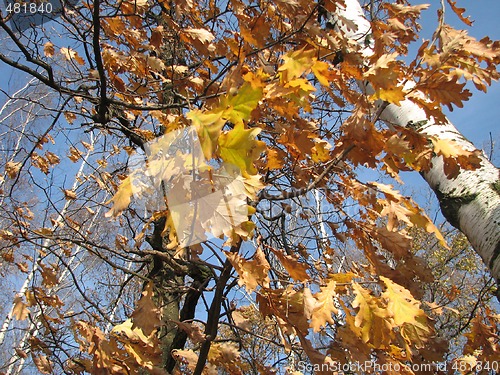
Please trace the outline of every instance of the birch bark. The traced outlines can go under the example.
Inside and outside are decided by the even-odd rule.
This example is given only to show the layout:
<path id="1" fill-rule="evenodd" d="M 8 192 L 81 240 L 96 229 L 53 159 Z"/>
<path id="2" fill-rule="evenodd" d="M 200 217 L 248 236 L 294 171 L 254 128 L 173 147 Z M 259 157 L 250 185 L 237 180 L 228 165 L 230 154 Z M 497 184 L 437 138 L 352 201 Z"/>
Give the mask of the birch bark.
<path id="1" fill-rule="evenodd" d="M 437 195 L 444 216 L 450 223 L 466 235 L 472 246 L 489 268 L 493 277 L 500 283 L 500 172 L 481 152 L 481 167 L 473 171 L 463 169 L 456 178 L 448 179 L 444 172 L 444 166 L 442 156 L 433 156 L 431 169 L 421 175 Z M 425 124 L 419 126 L 417 131 L 428 136 L 433 136 L 442 139 L 452 139 L 465 150 L 473 151 L 477 148 L 463 136 L 449 121 L 444 124 L 437 124 L 432 118 L 428 118 L 424 110 L 410 100 L 403 100 L 399 106 L 392 104 L 380 103 L 380 118 L 389 125 L 396 125 L 405 127 L 411 124 Z M 373 52 L 371 41 L 371 27 L 358 0 L 344 0 L 346 8 L 338 9 L 336 15 L 340 29 L 347 38 L 354 40 L 363 47 L 362 52 L 365 57 L 369 57 Z M 348 29 L 344 20 L 348 20 L 358 26 L 356 30 Z M 358 82 L 361 89 L 371 91 L 371 87 L 366 87 L 363 82 Z"/>

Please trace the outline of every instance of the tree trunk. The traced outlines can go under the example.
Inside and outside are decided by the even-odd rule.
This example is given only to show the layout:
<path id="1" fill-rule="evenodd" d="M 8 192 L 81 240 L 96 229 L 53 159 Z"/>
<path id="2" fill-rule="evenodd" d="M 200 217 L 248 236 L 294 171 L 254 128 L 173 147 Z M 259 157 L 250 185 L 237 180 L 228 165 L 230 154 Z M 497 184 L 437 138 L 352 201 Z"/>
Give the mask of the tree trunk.
<path id="1" fill-rule="evenodd" d="M 481 167 L 475 170 L 461 170 L 456 178 L 449 179 L 444 172 L 442 156 L 433 156 L 432 161 L 432 166 L 430 170 L 421 174 L 436 194 L 443 214 L 450 223 L 466 235 L 472 246 L 489 268 L 493 277 L 499 282 L 500 278 L 500 178 L 499 171 L 481 152 Z M 473 152 L 477 148 L 470 142 L 449 122 L 445 124 L 436 124 L 433 119 L 428 119 L 424 110 L 410 100 L 403 100 L 399 106 L 393 104 L 379 103 L 385 105 L 379 117 L 388 124 L 406 127 L 410 125 L 419 124 L 415 130 L 427 136 L 433 136 L 442 139 L 452 139 L 465 150 Z M 370 42 L 371 26 L 365 17 L 358 0 L 345 0 L 346 8 L 337 10 L 338 23 L 343 33 L 349 38 L 356 40 L 363 48 L 362 52 L 366 57 L 374 53 Z M 342 21 L 343 17 L 357 25 L 357 30 L 348 29 Z M 370 90 L 363 83 L 359 81 L 360 88 Z"/>

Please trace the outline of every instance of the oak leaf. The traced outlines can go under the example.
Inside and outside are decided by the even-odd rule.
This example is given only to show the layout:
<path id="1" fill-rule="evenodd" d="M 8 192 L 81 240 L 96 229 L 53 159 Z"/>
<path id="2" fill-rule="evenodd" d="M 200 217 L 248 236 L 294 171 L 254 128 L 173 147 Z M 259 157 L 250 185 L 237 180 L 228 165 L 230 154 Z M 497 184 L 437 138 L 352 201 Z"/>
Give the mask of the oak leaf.
<path id="1" fill-rule="evenodd" d="M 405 94 L 403 86 L 394 86 L 386 89 L 381 88 L 377 90 L 371 97 L 372 100 L 378 99 L 400 106 L 400 102 L 405 100 Z"/>
<path id="2" fill-rule="evenodd" d="M 391 314 L 381 300 L 373 295 L 367 290 L 363 288 L 357 283 L 353 283 L 353 291 L 356 296 L 351 305 L 358 310 L 354 320 L 354 324 L 351 328 L 361 339 L 365 343 L 370 343 L 376 348 L 387 345 L 391 342 L 392 330 L 393 327 L 390 321 Z"/>
<path id="3" fill-rule="evenodd" d="M 48 359 L 48 357 L 42 354 L 38 355 L 32 354 L 33 361 L 39 371 L 43 374 L 52 374 L 53 372 L 53 366 L 52 362 Z"/>
<path id="4" fill-rule="evenodd" d="M 143 331 L 146 336 L 150 336 L 162 323 L 160 316 L 160 311 L 156 305 L 153 301 L 153 296 L 154 296 L 152 283 L 148 283 L 146 287 L 142 293 L 140 300 L 138 301 L 135 309 L 131 315 L 131 318 L 133 323 L 132 328 L 139 327 Z"/>
<path id="5" fill-rule="evenodd" d="M 291 277 L 295 280 L 303 282 L 310 279 L 309 275 L 307 274 L 307 270 L 309 270 L 309 266 L 304 263 L 299 263 L 298 256 L 291 254 L 289 255 L 285 254 L 283 250 L 279 250 L 272 248 L 270 248 L 275 255 Z"/>
<path id="6" fill-rule="evenodd" d="M 459 18 L 459 19 L 467 25 L 470 26 L 472 26 L 473 22 L 470 18 L 470 16 L 464 18 L 465 8 L 461 8 L 457 7 L 456 2 L 456 1 L 451 0 L 447 0 L 448 3 L 451 7 L 454 12 Z"/>
<path id="7" fill-rule="evenodd" d="M 322 326 L 326 326 L 327 322 L 332 324 L 336 323 L 331 314 L 338 314 L 338 310 L 335 305 L 334 300 L 336 296 L 335 287 L 336 289 L 336 282 L 333 280 L 329 280 L 326 286 L 320 287 L 320 291 L 313 296 L 316 300 L 316 304 L 312 312 L 311 321 L 311 326 L 315 332 L 319 332 Z"/>
<path id="8" fill-rule="evenodd" d="M 259 285 L 265 287 L 269 286 L 270 280 L 268 276 L 268 273 L 270 266 L 266 259 L 264 252 L 258 246 L 252 260 L 247 260 L 237 253 L 225 252 L 226 255 L 237 272 L 239 276 L 238 285 L 245 285 L 246 289 L 250 292 L 254 291 Z"/>
<path id="9" fill-rule="evenodd" d="M 77 62 L 79 65 L 83 65 L 86 63 L 85 62 L 82 57 L 80 57 L 78 53 L 74 50 L 70 48 L 66 48 L 64 47 L 60 49 L 61 54 L 69 61 L 73 60 Z"/>
<path id="10" fill-rule="evenodd" d="M 188 35 L 190 39 L 193 39 L 198 40 L 203 43 L 205 43 L 213 41 L 215 37 L 211 32 L 205 29 L 197 28 L 186 28 L 182 30 L 182 33 Z"/>
<path id="11" fill-rule="evenodd" d="M 332 72 L 332 71 L 329 70 L 330 66 L 328 63 L 322 61 L 316 60 L 312 66 L 311 65 L 311 69 L 320 84 L 326 87 L 329 87 L 331 82 L 335 76 Z"/>
<path id="12" fill-rule="evenodd" d="M 420 309 L 420 303 L 416 301 L 408 290 L 389 279 L 381 275 L 380 278 L 384 283 L 387 289 L 382 293 L 382 297 L 387 301 L 387 308 L 391 315 L 395 325 L 401 326 L 407 323 L 413 325 L 417 325 L 421 324 L 415 319 L 418 317 L 424 317 L 425 315 L 424 311 Z"/>
<path id="13" fill-rule="evenodd" d="M 24 303 L 21 296 L 16 296 L 13 303 L 14 305 L 13 312 L 13 316 L 18 320 L 25 320 L 30 312 L 30 311 L 27 307 L 26 303 Z"/>
<path id="14" fill-rule="evenodd" d="M 283 72 L 283 81 L 286 82 L 299 77 L 305 72 L 310 69 L 313 63 L 313 58 L 316 52 L 312 49 L 306 50 L 305 46 L 304 48 L 286 53 L 283 57 L 284 62 L 278 69 L 278 71 Z"/>

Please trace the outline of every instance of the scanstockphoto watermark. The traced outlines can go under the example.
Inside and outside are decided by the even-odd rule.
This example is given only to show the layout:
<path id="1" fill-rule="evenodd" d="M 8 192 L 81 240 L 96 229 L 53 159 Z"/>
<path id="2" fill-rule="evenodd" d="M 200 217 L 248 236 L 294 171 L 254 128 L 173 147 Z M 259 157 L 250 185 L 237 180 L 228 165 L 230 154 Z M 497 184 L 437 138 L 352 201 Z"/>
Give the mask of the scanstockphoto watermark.
<path id="1" fill-rule="evenodd" d="M 298 372 L 310 373 L 325 372 L 335 374 L 369 373 L 379 374 L 386 373 L 396 373 L 408 370 L 423 372 L 438 371 L 447 371 L 447 362 L 416 363 L 408 365 L 394 362 L 395 363 L 378 363 L 374 361 L 356 362 L 341 363 L 332 361 L 332 362 L 320 364 L 313 364 L 302 361 L 299 361 L 297 367 Z"/>
<path id="2" fill-rule="evenodd" d="M 243 178 L 238 167 L 228 164 L 222 164 L 206 160 L 197 133 L 193 126 L 172 131 L 146 144 L 146 155 L 135 154 L 129 161 L 129 174 L 131 189 L 137 205 L 141 207 L 145 214 L 166 209 L 167 204 L 180 247 L 184 247 L 204 242 L 209 239 L 231 234 L 231 230 L 248 219 L 247 197 Z"/>

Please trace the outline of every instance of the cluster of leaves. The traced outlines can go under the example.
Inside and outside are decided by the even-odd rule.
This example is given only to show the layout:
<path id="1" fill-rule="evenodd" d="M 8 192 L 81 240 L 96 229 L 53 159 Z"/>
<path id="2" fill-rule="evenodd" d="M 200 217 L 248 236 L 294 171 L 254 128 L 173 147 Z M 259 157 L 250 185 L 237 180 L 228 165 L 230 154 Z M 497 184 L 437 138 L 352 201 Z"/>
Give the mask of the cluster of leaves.
<path id="1" fill-rule="evenodd" d="M 114 5 L 97 1 L 76 6 L 62 19 L 70 35 L 59 39 L 48 33 L 33 39 L 34 47 L 20 47 L 20 40 L 12 33 L 8 36 L 39 70 L 21 67 L 65 98 L 50 128 L 25 141 L 33 151 L 14 154 L 4 163 L 5 179 L 12 189 L 52 174 L 56 168 L 76 170 L 73 163 L 93 164 L 90 172 L 76 173 L 74 188 L 56 180 L 60 195 L 46 195 L 47 216 L 30 211 L 30 202 L 13 195 L 2 211 L 1 258 L 29 275 L 28 261 L 34 264 L 32 271 L 42 281 L 14 299 L 14 317 L 20 321 L 30 318 L 42 333 L 18 348 L 18 357 L 26 359 L 29 351 L 39 372 L 51 373 L 56 365 L 71 373 L 163 373 L 166 356 L 178 360 L 177 371 L 187 373 L 216 373 L 218 367 L 233 373 L 272 371 L 269 359 L 252 365 L 245 361 L 241 344 L 216 340 L 222 305 L 226 308 L 227 323 L 249 335 L 249 331 L 230 305 L 231 287 L 240 284 L 241 292 L 254 296 L 261 316 L 273 322 L 284 354 L 301 350 L 313 365 L 374 360 L 400 366 L 441 361 L 449 347 L 436 330 L 433 313 L 417 300 L 423 296 L 421 284 L 434 281 L 422 257 L 411 249 L 411 234 L 419 229 L 434 236 L 444 249 L 449 249 L 439 230 L 416 203 L 387 184 L 361 181 L 356 172 L 360 166 L 376 169 L 397 180 L 400 170 L 428 171 L 435 154 L 443 156 L 447 177 L 454 178 L 460 170 L 478 168 L 478 152 L 461 149 L 454 141 L 419 134 L 414 127 L 389 129 L 379 125 L 379 101 L 398 105 L 406 99 L 418 104 L 431 118 L 445 122 L 441 106 L 459 106 L 470 97 L 465 81 L 472 81 L 481 91 L 499 76 L 500 44 L 486 38 L 479 41 L 442 23 L 433 40 L 423 42 L 412 62 L 404 62 L 408 44 L 418 40 L 419 16 L 425 5 L 412 6 L 407 1 L 380 2 L 376 19 L 372 20 L 374 52 L 367 60 L 359 43 L 324 25 L 321 14 L 334 13 L 343 1 L 326 0 L 319 3 L 304 0 L 203 2 L 126 0 Z M 169 209 L 145 214 L 134 208 L 132 181 L 125 171 L 127 157 L 136 153 L 155 137 L 188 126 L 195 126 L 209 171 L 212 162 L 232 164 L 239 171 L 243 184 L 240 192 L 247 198 L 248 219 L 229 232 L 211 228 L 225 234 L 226 242 L 214 240 L 197 247 L 179 248 Z M 497 316 L 488 310 L 472 319 L 464 354 L 467 361 L 493 360 L 498 355 Z M 208 317 L 203 323 L 168 315 L 161 295 L 174 298 L 186 307 L 190 291 L 208 294 L 211 281 L 215 291 L 205 303 Z M 191 347 L 171 348 L 161 330 L 174 323 L 176 333 L 185 332 Z M 159 281 L 150 258 L 158 260 L 184 283 L 172 289 L 168 276 Z M 75 143 L 62 152 L 54 151 L 64 135 L 72 141 L 86 132 L 94 134 L 98 141 Z M 314 190 L 324 195 L 324 208 L 307 213 L 305 200 Z M 210 268 L 209 281 L 201 287 L 190 271 L 200 265 Z M 68 275 L 84 303 L 74 296 L 62 301 L 62 286 Z M 134 310 L 130 307 L 144 281 L 157 283 L 146 287 Z M 96 262 L 91 281 L 83 281 L 90 261 Z M 374 93 L 361 92 L 355 82 L 368 82 Z M 63 113 L 70 130 L 54 128 Z M 1 54 L 2 61 L 20 68 L 14 58 Z M 253 254 L 245 253 L 243 244 L 253 241 Z M 20 251 L 25 242 L 34 256 Z M 68 346 L 62 338 L 75 334 Z M 99 279 L 102 274 L 110 275 L 109 283 Z M 466 19 L 451 0 L 452 9 Z M 357 28 L 344 19 L 347 28 Z"/>

